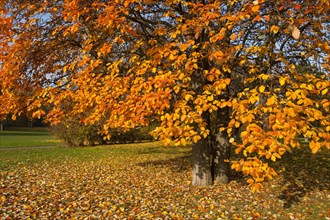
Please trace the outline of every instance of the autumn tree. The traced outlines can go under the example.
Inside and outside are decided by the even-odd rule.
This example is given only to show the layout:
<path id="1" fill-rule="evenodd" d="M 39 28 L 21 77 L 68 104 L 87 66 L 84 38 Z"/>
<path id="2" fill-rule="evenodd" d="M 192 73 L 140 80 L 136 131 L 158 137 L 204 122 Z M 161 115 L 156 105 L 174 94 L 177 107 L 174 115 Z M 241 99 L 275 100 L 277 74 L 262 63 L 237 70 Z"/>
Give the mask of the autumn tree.
<path id="1" fill-rule="evenodd" d="M 155 121 L 159 124 L 152 134 L 168 145 L 185 145 L 192 142 L 193 162 L 193 185 L 208 185 L 213 182 L 224 183 L 229 182 L 229 167 L 250 176 L 247 182 L 257 190 L 261 187 L 260 182 L 273 177 L 277 174 L 268 161 L 277 161 L 285 152 L 302 146 L 296 137 L 306 137 L 310 139 L 309 146 L 313 153 L 330 147 L 329 89 L 329 22 L 330 2 L 323 0 L 281 0 L 277 1 L 257 0 L 238 1 L 234 0 L 220 1 L 134 0 L 100 1 L 90 0 L 38 1 L 3 0 L 1 6 L 2 31 L 1 36 L 1 100 L 5 100 L 0 111 L 18 114 L 26 107 L 36 118 L 46 113 L 41 108 L 45 106 L 51 109 L 47 114 L 47 120 L 54 124 L 73 115 L 83 115 L 86 124 L 103 123 L 102 134 L 111 139 L 109 130 L 114 128 L 129 129 L 138 126 L 146 126 Z M 235 152 L 243 154 L 245 159 L 229 162 L 231 147 L 235 147 Z"/>

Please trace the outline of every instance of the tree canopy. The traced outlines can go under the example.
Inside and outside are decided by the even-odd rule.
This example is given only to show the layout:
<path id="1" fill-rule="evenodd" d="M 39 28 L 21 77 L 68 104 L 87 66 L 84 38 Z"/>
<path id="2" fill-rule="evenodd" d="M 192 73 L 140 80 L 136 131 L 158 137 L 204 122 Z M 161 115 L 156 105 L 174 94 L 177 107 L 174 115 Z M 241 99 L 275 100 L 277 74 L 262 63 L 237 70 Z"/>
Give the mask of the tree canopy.
<path id="1" fill-rule="evenodd" d="M 104 137 L 111 138 L 110 129 L 115 128 L 129 129 L 138 126 L 146 126 L 155 121 L 159 124 L 152 134 L 168 145 L 184 145 L 193 142 L 193 185 L 209 185 L 212 181 L 227 182 L 229 177 L 228 164 L 230 148 L 234 146 L 236 154 L 243 154 L 242 160 L 230 161 L 231 168 L 250 176 L 248 183 L 256 190 L 261 187 L 261 182 L 277 174 L 270 164 L 278 160 L 285 153 L 302 145 L 297 138 L 308 137 L 310 150 L 315 154 L 322 149 L 330 149 L 329 53 L 330 3 L 326 0 L 280 0 L 276 1 L 262 0 L 213 0 L 186 1 L 170 0 L 116 0 L 112 1 L 82 0 L 44 1 L 0 0 L 0 31 L 0 85 L 1 91 L 0 115 L 17 115 L 24 111 L 30 112 L 33 117 L 40 117 L 46 114 L 46 121 L 56 124 L 65 118 L 80 115 L 85 124 L 101 123 Z"/>

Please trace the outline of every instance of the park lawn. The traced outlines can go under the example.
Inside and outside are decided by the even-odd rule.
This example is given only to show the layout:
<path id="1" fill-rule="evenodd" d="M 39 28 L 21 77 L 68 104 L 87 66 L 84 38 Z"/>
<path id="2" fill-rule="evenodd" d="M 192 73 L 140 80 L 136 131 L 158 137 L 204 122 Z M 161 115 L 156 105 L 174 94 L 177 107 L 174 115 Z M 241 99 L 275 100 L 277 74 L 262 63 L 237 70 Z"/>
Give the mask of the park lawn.
<path id="1" fill-rule="evenodd" d="M 11 148 L 24 147 L 57 146 L 61 143 L 57 140 L 51 134 L 48 129 L 44 128 L 16 128 L 14 129 L 0 131 L 0 148 Z"/>
<path id="2" fill-rule="evenodd" d="M 67 218 L 112 219 L 286 219 L 330 219 L 329 170 L 329 151 L 324 151 L 316 155 L 312 155 L 301 150 L 283 158 L 276 166 L 280 170 L 278 178 L 271 182 L 264 183 L 264 189 L 257 193 L 252 193 L 241 176 L 236 173 L 230 184 L 223 186 L 191 187 L 191 149 L 187 147 L 166 148 L 159 143 L 149 143 L 75 148 L 59 148 L 0 151 L 0 218 L 25 219 L 29 217 L 33 219 L 63 219 Z"/>

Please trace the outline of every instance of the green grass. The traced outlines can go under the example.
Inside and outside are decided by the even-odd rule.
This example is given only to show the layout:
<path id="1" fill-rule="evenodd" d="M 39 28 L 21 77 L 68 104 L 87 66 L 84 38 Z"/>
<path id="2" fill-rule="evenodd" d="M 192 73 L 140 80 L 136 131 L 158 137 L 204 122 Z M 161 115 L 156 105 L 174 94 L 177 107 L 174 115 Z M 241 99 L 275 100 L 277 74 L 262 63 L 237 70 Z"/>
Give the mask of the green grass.
<path id="1" fill-rule="evenodd" d="M 227 186 L 191 187 L 191 149 L 187 147 L 167 148 L 158 143 L 144 143 L 80 148 L 67 148 L 63 147 L 42 149 L 16 150 L 0 151 L 0 218 L 9 217 L 15 219 L 31 218 L 36 219 L 64 219 L 68 218 L 111 219 L 241 219 L 330 219 L 329 192 L 329 151 L 323 151 L 319 154 L 314 155 L 302 150 L 295 151 L 292 155 L 287 155 L 276 166 L 279 171 L 279 177 L 271 182 L 264 183 L 264 190 L 254 194 L 248 189 L 244 180 L 236 176 Z"/>
<path id="2" fill-rule="evenodd" d="M 61 143 L 53 137 L 47 129 L 43 128 L 15 128 L 15 129 L 0 131 L 0 148 L 10 148 L 25 147 L 46 146 L 57 146 Z"/>
<path id="3" fill-rule="evenodd" d="M 76 163 L 80 163 L 88 161 L 95 161 L 100 160 L 115 159 L 114 161 L 125 158 L 131 158 L 140 155 L 156 155 L 161 154 L 172 155 L 177 155 L 188 150 L 187 148 L 165 148 L 159 143 L 132 144 L 112 145 L 107 146 L 85 147 L 57 147 L 44 149 L 42 148 L 38 149 L 24 148 L 16 150 L 7 150 L 1 151 L 0 160 L 0 171 L 14 170 L 18 167 L 23 166 L 30 166 L 39 165 L 45 163 L 51 163 L 55 165 L 60 165 L 64 161 L 68 161 Z"/>

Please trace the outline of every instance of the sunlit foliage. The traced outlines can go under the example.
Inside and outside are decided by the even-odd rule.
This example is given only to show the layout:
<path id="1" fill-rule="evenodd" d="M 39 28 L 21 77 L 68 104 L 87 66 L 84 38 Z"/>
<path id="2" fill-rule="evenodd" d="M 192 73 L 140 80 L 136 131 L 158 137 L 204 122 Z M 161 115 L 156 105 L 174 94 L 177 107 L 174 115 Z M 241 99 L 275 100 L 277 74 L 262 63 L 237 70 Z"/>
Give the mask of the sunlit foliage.
<path id="1" fill-rule="evenodd" d="M 56 124 L 62 119 L 81 114 L 86 124 L 103 123 L 103 136 L 110 138 L 109 129 L 116 128 L 130 129 L 136 126 L 147 126 L 154 120 L 160 124 L 152 134 L 168 145 L 185 145 L 189 142 L 213 143 L 209 146 L 220 154 L 211 155 L 213 167 L 227 159 L 226 154 L 230 145 L 235 146 L 235 152 L 244 154 L 245 158 L 239 161 L 232 161 L 231 167 L 252 177 L 247 182 L 257 190 L 261 187 L 260 182 L 277 174 L 267 161 L 277 161 L 288 151 L 301 146 L 298 137 L 308 138 L 311 151 L 316 154 L 323 148 L 330 148 L 329 89 L 330 85 L 329 76 L 329 21 L 330 3 L 325 0 L 288 0 L 270 1 L 264 0 L 226 1 L 128 0 L 104 1 L 89 0 L 39 1 L 2 0 L 0 13 L 1 25 L 0 51 L 1 65 L 1 94 L 0 113 L 18 113 L 29 110 L 35 118 L 47 114 L 47 121 Z M 43 106 L 51 110 L 45 113 Z"/>

